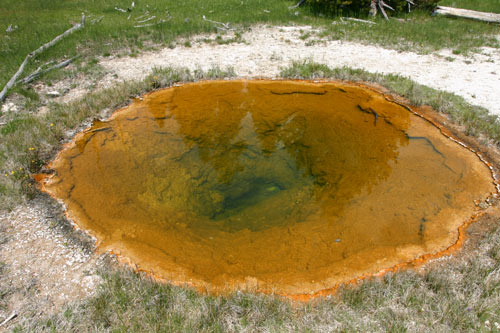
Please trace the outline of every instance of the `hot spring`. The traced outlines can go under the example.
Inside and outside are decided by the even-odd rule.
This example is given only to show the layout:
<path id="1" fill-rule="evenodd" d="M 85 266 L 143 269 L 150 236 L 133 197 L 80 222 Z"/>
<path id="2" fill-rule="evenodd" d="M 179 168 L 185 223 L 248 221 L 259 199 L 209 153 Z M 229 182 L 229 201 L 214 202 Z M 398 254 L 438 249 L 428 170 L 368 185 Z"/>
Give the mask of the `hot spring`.
<path id="1" fill-rule="evenodd" d="M 99 250 L 113 252 L 126 261 L 160 279 L 210 292 L 244 290 L 291 295 L 317 293 L 348 281 L 444 251 L 458 241 L 458 228 L 477 214 L 475 202 L 485 200 L 495 189 L 490 169 L 472 152 L 449 138 L 428 121 L 376 91 L 358 85 L 288 81 L 210 81 L 182 85 L 151 93 L 116 112 L 107 121 L 96 121 L 62 150 L 50 166 L 54 172 L 43 181 L 44 190 L 65 203 L 68 214 L 78 226 L 97 238 Z"/>

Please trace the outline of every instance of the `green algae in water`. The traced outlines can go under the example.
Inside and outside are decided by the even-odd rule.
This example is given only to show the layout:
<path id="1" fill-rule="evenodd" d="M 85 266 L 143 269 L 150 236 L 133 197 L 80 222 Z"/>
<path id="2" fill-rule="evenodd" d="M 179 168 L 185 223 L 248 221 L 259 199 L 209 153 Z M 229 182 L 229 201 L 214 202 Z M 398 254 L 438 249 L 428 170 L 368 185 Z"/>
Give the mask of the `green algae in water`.
<path id="1" fill-rule="evenodd" d="M 108 121 L 96 123 L 61 153 L 52 165 L 56 172 L 46 185 L 46 190 L 66 203 L 69 213 L 79 225 L 96 236 L 103 250 L 111 250 L 160 277 L 210 290 L 251 288 L 262 291 L 295 294 L 321 290 L 363 275 L 445 249 L 456 241 L 458 227 L 473 215 L 473 200 L 485 198 L 494 189 L 488 168 L 472 153 L 443 136 L 438 129 L 377 93 L 361 87 L 330 83 L 250 81 L 221 81 L 190 84 L 153 93 L 117 112 Z"/>

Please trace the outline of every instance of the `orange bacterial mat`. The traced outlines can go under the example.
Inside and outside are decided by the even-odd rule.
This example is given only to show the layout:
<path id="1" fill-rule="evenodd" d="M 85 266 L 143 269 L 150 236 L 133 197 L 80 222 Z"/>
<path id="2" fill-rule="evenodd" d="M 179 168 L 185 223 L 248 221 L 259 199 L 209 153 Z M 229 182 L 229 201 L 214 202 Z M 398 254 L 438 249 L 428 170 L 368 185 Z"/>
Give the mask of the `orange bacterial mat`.
<path id="1" fill-rule="evenodd" d="M 287 81 L 211 81 L 183 85 L 151 93 L 118 111 L 107 121 L 97 121 L 73 140 L 49 166 L 55 171 L 43 181 L 44 190 L 65 203 L 68 214 L 80 227 L 97 237 L 99 250 L 108 250 L 159 278 L 214 293 L 248 289 L 261 292 L 294 295 L 315 293 L 347 281 L 445 250 L 458 240 L 458 228 L 477 214 L 474 200 L 485 200 L 495 189 L 490 169 L 474 153 L 443 135 L 437 127 L 377 92 L 357 85 Z"/>

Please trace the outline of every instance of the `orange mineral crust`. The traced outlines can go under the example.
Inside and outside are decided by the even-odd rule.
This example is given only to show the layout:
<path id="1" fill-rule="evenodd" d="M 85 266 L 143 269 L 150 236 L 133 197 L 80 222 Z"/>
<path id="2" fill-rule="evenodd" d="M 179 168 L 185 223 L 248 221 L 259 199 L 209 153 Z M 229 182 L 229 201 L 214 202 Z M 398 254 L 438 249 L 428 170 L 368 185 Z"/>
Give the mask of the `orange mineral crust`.
<path id="1" fill-rule="evenodd" d="M 255 291 L 290 295 L 319 294 L 342 283 L 441 253 L 458 242 L 460 228 L 478 214 L 474 201 L 483 201 L 496 190 L 490 170 L 474 153 L 446 137 L 432 124 L 375 91 L 355 85 L 288 81 L 212 81 L 188 84 L 154 92 L 118 111 L 108 121 L 98 122 L 75 138 L 50 165 L 54 173 L 44 181 L 43 189 L 66 204 L 68 214 L 77 224 L 97 238 L 99 249 L 108 250 L 161 279 L 215 293 L 247 289 Z"/>

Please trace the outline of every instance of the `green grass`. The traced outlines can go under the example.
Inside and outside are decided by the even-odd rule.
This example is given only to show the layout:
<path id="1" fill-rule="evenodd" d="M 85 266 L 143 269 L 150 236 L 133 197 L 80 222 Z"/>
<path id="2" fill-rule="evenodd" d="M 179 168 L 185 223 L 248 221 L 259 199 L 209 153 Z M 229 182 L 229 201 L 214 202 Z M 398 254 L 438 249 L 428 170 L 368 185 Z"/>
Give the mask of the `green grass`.
<path id="1" fill-rule="evenodd" d="M 37 57 L 26 69 L 26 74 L 49 61 L 82 55 L 78 62 L 86 63 L 97 56 L 122 55 L 135 55 L 142 50 L 157 46 L 174 45 L 179 37 L 189 38 L 200 33 L 217 32 L 215 25 L 202 19 L 203 15 L 212 20 L 230 23 L 232 27 L 242 29 L 256 23 L 277 24 L 309 24 L 324 28 L 326 35 L 333 39 L 358 41 L 379 44 L 385 47 L 420 52 L 430 52 L 444 48 L 453 48 L 465 54 L 481 46 L 498 47 L 498 41 L 494 37 L 498 32 L 498 26 L 477 22 L 438 17 L 433 18 L 427 13 L 415 13 L 401 16 L 405 21 L 391 20 L 387 23 L 379 17 L 375 26 L 350 22 L 332 25 L 332 19 L 316 15 L 306 6 L 291 10 L 287 8 L 296 1 L 276 0 L 216 0 L 212 1 L 190 0 L 182 1 L 140 0 L 130 13 L 118 12 L 115 7 L 127 9 L 132 0 L 103 1 L 65 0 L 46 1 L 42 0 L 2 0 L 0 6 L 0 87 L 4 85 L 15 72 L 27 54 L 55 37 L 79 21 L 82 11 L 87 17 L 86 28 L 75 33 Z M 498 7 L 498 0 L 483 0 L 474 2 L 479 6 Z M 158 23 L 161 19 L 166 21 L 150 27 L 134 28 L 137 24 Z M 17 30 L 9 33 L 5 31 L 9 25 L 18 26 Z M 153 15 L 157 18 L 144 23 L 138 22 Z"/>
<path id="2" fill-rule="evenodd" d="M 0 85 L 2 86 L 15 71 L 27 54 L 66 30 L 79 21 L 82 11 L 87 15 L 87 25 L 84 29 L 65 39 L 56 46 L 48 50 L 38 58 L 38 62 L 30 67 L 27 72 L 50 60 L 82 54 L 88 56 L 111 54 L 120 51 L 127 55 L 154 44 L 167 45 L 179 37 L 188 37 L 198 33 L 217 32 L 214 24 L 203 20 L 203 15 L 212 20 L 245 26 L 260 22 L 279 24 L 285 24 L 291 22 L 304 22 L 301 17 L 288 10 L 290 2 L 279 0 L 270 1 L 262 0 L 219 0 L 211 1 L 189 0 L 181 1 L 139 0 L 131 13 L 122 13 L 113 8 L 128 8 L 132 1 L 126 0 L 109 1 L 65 0 L 46 1 L 42 0 L 1 0 L 0 5 Z M 150 27 L 133 28 L 138 25 L 157 22 L 163 19 L 167 22 Z M 11 33 L 4 32 L 10 24 L 17 25 L 18 29 Z M 156 19 L 143 23 L 138 22 L 154 15 Z M 92 24 L 93 20 L 98 19 L 104 16 L 99 22 Z"/>
<path id="3" fill-rule="evenodd" d="M 499 30 L 497 25 L 462 19 L 455 19 L 439 16 L 431 16 L 427 13 L 417 11 L 410 14 L 403 14 L 399 17 L 403 21 L 393 20 L 386 21 L 380 17 L 375 18 L 376 25 L 370 26 L 366 24 L 353 22 L 347 22 L 328 25 L 323 35 L 335 40 L 361 41 L 365 43 L 374 44 L 403 51 L 411 51 L 421 53 L 429 53 L 446 48 L 451 49 L 457 54 L 468 54 L 483 46 L 499 47 L 499 42 L 497 38 Z"/>

